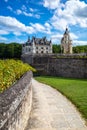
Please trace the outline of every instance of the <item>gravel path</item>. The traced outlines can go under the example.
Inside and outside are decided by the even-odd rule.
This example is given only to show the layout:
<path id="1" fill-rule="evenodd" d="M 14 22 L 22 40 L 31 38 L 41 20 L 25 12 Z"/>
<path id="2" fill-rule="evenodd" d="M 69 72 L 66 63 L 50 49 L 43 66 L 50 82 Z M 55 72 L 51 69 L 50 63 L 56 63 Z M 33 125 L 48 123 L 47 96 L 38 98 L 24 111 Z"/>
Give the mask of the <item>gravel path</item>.
<path id="1" fill-rule="evenodd" d="M 32 81 L 33 87 L 33 105 L 29 121 L 28 122 L 28 126 L 27 124 L 26 130 L 87 130 L 87 128 L 84 121 L 81 117 L 79 113 L 73 105 L 61 94 L 56 90 L 47 85 L 40 83 L 33 79 Z"/>

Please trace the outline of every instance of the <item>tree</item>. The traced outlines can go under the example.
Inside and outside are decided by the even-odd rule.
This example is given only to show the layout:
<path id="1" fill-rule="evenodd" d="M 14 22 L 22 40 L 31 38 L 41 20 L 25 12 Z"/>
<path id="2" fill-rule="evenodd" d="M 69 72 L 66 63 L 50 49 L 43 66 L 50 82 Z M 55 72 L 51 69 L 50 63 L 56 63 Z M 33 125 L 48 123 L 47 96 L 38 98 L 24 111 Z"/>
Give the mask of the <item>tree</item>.
<path id="1" fill-rule="evenodd" d="M 21 44 L 15 43 L 6 44 L 4 43 L 0 43 L 0 58 L 3 58 L 1 59 L 6 58 L 19 58 L 20 59 L 21 58 L 21 54 L 22 48 Z"/>
<path id="2" fill-rule="evenodd" d="M 6 47 L 5 43 L 0 43 L 0 58 L 4 59 L 2 58 L 4 58 L 5 48 Z"/>
<path id="3" fill-rule="evenodd" d="M 21 56 L 22 50 L 22 46 L 20 44 L 16 43 L 14 43 L 14 57 L 16 58 L 20 58 Z"/>
<path id="4" fill-rule="evenodd" d="M 79 46 L 73 47 L 73 53 L 87 53 L 87 45 L 83 45 L 85 46 Z"/>
<path id="5" fill-rule="evenodd" d="M 53 48 L 53 53 L 61 53 L 61 49 L 60 45 L 54 44 L 53 45 L 52 50 Z"/>

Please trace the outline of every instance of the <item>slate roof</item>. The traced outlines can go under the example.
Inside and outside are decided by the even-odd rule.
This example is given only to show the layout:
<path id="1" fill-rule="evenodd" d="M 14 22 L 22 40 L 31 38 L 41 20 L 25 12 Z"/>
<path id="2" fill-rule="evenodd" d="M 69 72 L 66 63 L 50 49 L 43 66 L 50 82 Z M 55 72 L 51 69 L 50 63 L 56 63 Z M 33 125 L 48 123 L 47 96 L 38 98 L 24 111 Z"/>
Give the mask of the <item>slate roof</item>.
<path id="1" fill-rule="evenodd" d="M 32 38 L 31 40 L 28 36 L 28 39 L 26 43 L 24 44 L 27 45 L 32 45 L 33 40 L 36 46 L 37 45 L 50 45 L 51 44 L 51 40 L 49 41 L 47 41 L 46 37 L 40 38 L 32 37 Z M 24 46 L 24 45 L 23 44 L 23 46 Z"/>

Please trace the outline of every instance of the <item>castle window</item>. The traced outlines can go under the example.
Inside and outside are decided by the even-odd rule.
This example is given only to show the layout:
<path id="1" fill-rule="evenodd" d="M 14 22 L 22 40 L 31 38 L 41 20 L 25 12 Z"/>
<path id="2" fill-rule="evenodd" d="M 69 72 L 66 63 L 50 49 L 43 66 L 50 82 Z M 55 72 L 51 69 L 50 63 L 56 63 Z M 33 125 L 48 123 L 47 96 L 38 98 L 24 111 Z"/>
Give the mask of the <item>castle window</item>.
<path id="1" fill-rule="evenodd" d="M 30 47 L 29 49 L 29 53 L 31 51 Z"/>
<path id="2" fill-rule="evenodd" d="M 35 48 L 38 49 L 38 47 Z"/>
<path id="3" fill-rule="evenodd" d="M 48 47 L 45 48 L 48 49 Z"/>
<path id="4" fill-rule="evenodd" d="M 40 52 L 43 53 L 43 51 Z"/>
<path id="5" fill-rule="evenodd" d="M 43 47 L 40 48 L 43 49 Z"/>
<path id="6" fill-rule="evenodd" d="M 38 54 L 38 51 L 35 52 Z"/>

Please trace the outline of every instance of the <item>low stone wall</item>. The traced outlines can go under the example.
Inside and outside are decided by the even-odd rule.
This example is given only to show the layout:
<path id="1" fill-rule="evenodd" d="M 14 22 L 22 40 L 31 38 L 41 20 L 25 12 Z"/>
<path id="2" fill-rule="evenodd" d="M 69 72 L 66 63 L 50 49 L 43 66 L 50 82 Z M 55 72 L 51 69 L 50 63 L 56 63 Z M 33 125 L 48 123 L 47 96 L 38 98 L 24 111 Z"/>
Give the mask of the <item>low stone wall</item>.
<path id="1" fill-rule="evenodd" d="M 46 54 L 41 55 L 43 54 L 39 55 L 33 55 L 31 56 L 27 54 L 23 56 L 22 55 L 22 60 L 25 62 L 30 64 L 37 69 L 37 73 L 38 71 L 37 75 L 49 75 L 63 77 L 79 78 L 86 78 L 87 80 L 87 53 L 85 54 L 71 54 L 73 55 L 69 54 L 66 55 L 62 54 L 50 54 L 46 55 Z"/>
<path id="2" fill-rule="evenodd" d="M 31 110 L 32 100 L 32 82 L 31 84 L 32 76 L 32 72 L 30 71 L 23 75 L 21 79 L 15 84 L 7 90 L 0 94 L 0 130 L 24 130 L 27 124 L 28 118 L 29 120 L 29 115 Z"/>
<path id="3" fill-rule="evenodd" d="M 63 77 L 78 78 L 83 78 L 87 79 L 87 59 L 79 58 L 60 58 L 62 59 L 58 58 L 51 58 L 49 61 L 48 71 L 50 75 L 55 76 Z"/>

